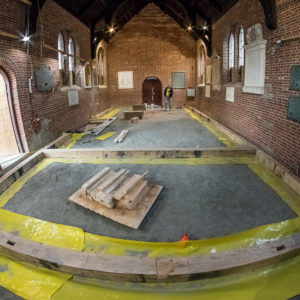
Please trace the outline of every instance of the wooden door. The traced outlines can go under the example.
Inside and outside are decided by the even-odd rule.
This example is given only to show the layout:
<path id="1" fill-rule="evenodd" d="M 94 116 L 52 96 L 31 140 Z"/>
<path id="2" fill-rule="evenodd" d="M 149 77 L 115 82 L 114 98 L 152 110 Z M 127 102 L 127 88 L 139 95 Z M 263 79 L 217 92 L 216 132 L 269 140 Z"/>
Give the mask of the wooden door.
<path id="1" fill-rule="evenodd" d="M 0 156 L 18 154 L 19 152 L 12 121 L 9 107 L 8 96 L 8 85 L 3 76 L 0 72 Z"/>
<path id="2" fill-rule="evenodd" d="M 143 103 L 147 103 L 149 105 L 153 104 L 157 105 L 162 106 L 162 85 L 159 79 L 155 77 L 148 77 L 150 78 L 146 78 L 143 84 Z"/>

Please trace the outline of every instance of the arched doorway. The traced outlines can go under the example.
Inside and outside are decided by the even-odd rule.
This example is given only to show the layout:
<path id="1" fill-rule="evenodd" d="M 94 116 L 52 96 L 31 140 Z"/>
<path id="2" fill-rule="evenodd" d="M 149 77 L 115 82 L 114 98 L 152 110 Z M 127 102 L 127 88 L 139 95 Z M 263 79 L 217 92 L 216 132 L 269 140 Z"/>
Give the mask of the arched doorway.
<path id="1" fill-rule="evenodd" d="M 162 104 L 162 86 L 161 82 L 158 78 L 154 77 L 149 77 L 145 79 L 143 83 L 143 103 L 147 103 L 149 105 L 153 104 L 161 106 Z"/>
<path id="2" fill-rule="evenodd" d="M 20 153 L 20 151 L 17 140 L 17 129 L 15 121 L 11 98 L 10 88 L 8 79 L 5 73 L 0 69 L 0 141 L 1 139 L 0 148 L 0 156 L 12 155 Z"/>

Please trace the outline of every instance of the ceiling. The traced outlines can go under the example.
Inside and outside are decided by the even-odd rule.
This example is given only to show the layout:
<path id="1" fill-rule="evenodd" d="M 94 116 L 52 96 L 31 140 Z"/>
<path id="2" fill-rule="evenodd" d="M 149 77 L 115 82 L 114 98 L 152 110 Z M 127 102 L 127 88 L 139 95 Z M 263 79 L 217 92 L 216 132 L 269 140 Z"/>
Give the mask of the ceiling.
<path id="1" fill-rule="evenodd" d="M 210 53 L 211 26 L 235 4 L 240 0 L 53 0 L 58 4 L 67 10 L 74 16 L 89 27 L 91 30 L 92 51 L 102 39 L 108 41 L 113 35 L 107 31 L 112 26 L 118 31 L 135 15 L 149 3 L 154 3 L 175 20 L 181 27 L 186 28 L 192 26 L 190 33 L 195 39 L 202 38 L 206 44 Z M 260 0 L 265 12 L 267 25 L 271 29 L 268 25 L 268 20 L 276 14 L 275 9 L 275 0 Z M 45 0 L 32 0 L 33 4 L 30 14 L 31 33 L 35 31 L 35 23 L 38 12 L 38 8 L 44 4 Z"/>

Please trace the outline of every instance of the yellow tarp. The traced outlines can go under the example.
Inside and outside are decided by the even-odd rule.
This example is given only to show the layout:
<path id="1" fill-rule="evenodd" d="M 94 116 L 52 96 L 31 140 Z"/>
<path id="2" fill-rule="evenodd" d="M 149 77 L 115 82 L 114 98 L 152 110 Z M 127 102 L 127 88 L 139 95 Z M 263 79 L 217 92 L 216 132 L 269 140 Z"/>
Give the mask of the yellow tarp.
<path id="1" fill-rule="evenodd" d="M 103 141 L 111 137 L 117 133 L 115 132 L 107 132 L 107 133 L 102 135 L 96 138 L 99 140 Z"/>
<path id="2" fill-rule="evenodd" d="M 33 241 L 43 243 L 48 245 L 76 250 L 81 251 L 84 246 L 84 234 L 82 229 L 65 225 L 57 224 L 18 214 L 2 209 L 0 209 L 0 230 L 3 231 L 8 232 Z"/>
<path id="3" fill-rule="evenodd" d="M 56 272 L 40 268 L 36 268 L 32 266 L 22 264 L 0 255 L 0 285 L 21 297 L 25 299 L 32 300 L 41 300 L 52 299 L 51 297 L 55 292 L 61 288 L 65 281 L 72 277 L 69 275 Z"/>
<path id="4" fill-rule="evenodd" d="M 93 119 L 108 119 L 113 117 L 118 114 L 118 113 L 120 110 L 120 108 L 116 108 L 111 110 L 110 111 L 103 115 L 101 114 L 96 115 L 91 117 Z"/>

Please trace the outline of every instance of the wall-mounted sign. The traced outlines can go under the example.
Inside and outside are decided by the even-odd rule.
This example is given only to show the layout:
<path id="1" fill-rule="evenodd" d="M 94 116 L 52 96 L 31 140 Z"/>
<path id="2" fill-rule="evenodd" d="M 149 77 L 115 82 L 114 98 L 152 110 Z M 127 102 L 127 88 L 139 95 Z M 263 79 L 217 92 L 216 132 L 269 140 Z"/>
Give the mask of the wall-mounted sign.
<path id="1" fill-rule="evenodd" d="M 124 71 L 122 72 L 118 72 L 118 88 L 121 89 L 132 89 L 133 87 L 133 71 Z"/>
<path id="2" fill-rule="evenodd" d="M 39 92 L 43 92 L 52 91 L 53 89 L 53 84 L 52 75 L 50 67 L 42 67 L 36 71 L 37 89 Z"/>
<path id="3" fill-rule="evenodd" d="M 68 90 L 68 96 L 69 106 L 71 106 L 79 104 L 78 90 L 74 89 L 70 90 Z"/>
<path id="4" fill-rule="evenodd" d="M 298 66 L 292 66 L 291 73 L 291 84 L 290 88 L 293 90 L 300 90 L 300 65 L 296 65 Z"/>
<path id="5" fill-rule="evenodd" d="M 300 97 L 298 96 L 290 96 L 289 100 L 288 111 L 288 118 L 293 120 L 296 121 L 300 121 Z"/>

